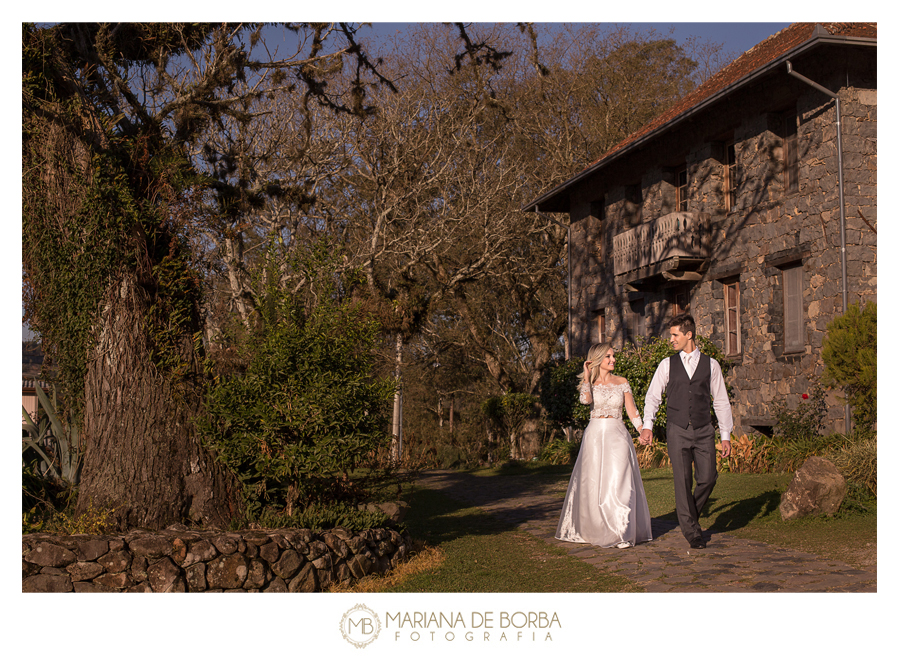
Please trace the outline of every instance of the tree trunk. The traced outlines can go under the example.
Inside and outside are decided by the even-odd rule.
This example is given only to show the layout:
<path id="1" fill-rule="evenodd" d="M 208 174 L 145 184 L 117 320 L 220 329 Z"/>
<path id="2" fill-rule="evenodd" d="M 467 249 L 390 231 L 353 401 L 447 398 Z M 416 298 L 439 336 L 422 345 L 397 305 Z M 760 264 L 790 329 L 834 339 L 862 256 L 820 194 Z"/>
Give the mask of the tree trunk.
<path id="1" fill-rule="evenodd" d="M 457 311 L 463 319 L 474 343 L 481 353 L 481 357 L 485 364 L 489 373 L 505 393 L 514 389 L 513 382 L 502 362 L 493 351 L 489 349 L 479 327 L 476 323 L 464 291 L 458 289 L 453 292 Z"/>
<path id="2" fill-rule="evenodd" d="M 249 312 L 244 300 L 244 289 L 241 283 L 240 276 L 240 269 L 243 264 L 243 240 L 239 237 L 235 239 L 225 238 L 226 255 L 225 262 L 227 268 L 228 278 L 232 299 L 246 329 L 250 329 L 249 316 Z"/>
<path id="3" fill-rule="evenodd" d="M 402 457 L 402 351 L 403 342 L 402 335 L 398 332 L 396 336 L 396 366 L 395 375 L 397 387 L 394 398 L 391 454 L 394 462 L 398 464 Z"/>
<path id="4" fill-rule="evenodd" d="M 126 275 L 110 288 L 107 304 L 101 316 L 99 337 L 86 376 L 83 438 L 85 453 L 76 514 L 103 507 L 114 509 L 112 516 L 119 528 L 134 527 L 161 529 L 173 523 L 200 523 L 212 527 L 225 527 L 236 512 L 236 483 L 232 475 L 203 448 L 193 428 L 193 419 L 201 410 L 200 396 L 186 383 L 175 384 L 153 365 L 144 327 L 148 306 L 144 293 L 131 275 Z M 189 335 L 183 340 L 182 350 L 194 364 L 191 342 Z"/>
<path id="5" fill-rule="evenodd" d="M 452 394 L 450 399 L 449 418 L 449 430 L 452 435 L 454 431 L 454 415 L 455 399 Z"/>
<path id="6" fill-rule="evenodd" d="M 518 429 L 518 442 L 519 458 L 529 460 L 539 456 L 541 447 L 540 434 L 540 423 L 539 419 L 528 418 L 524 422 Z"/>

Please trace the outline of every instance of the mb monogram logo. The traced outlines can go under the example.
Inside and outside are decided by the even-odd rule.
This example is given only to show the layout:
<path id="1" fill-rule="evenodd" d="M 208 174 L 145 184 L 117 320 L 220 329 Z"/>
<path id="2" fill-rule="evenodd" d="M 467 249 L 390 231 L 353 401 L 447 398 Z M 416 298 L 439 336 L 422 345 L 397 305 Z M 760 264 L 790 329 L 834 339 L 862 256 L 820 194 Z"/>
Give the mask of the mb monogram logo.
<path id="1" fill-rule="evenodd" d="M 381 629 L 381 622 L 377 614 L 363 604 L 358 604 L 349 610 L 343 615 L 340 625 L 341 633 L 346 640 L 358 648 L 363 648 L 375 640 Z"/>

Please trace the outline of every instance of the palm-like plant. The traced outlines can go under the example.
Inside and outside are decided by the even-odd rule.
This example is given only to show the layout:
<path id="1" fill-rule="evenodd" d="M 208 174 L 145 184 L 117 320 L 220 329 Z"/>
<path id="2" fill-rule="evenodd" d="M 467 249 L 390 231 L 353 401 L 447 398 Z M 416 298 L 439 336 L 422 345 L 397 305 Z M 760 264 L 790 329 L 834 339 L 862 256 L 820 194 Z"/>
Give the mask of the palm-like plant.
<path id="1" fill-rule="evenodd" d="M 35 387 L 40 407 L 46 415 L 35 423 L 23 405 L 22 409 L 24 424 L 24 428 L 27 432 L 27 437 L 23 437 L 23 456 L 28 449 L 34 450 L 42 460 L 39 470 L 42 474 L 69 486 L 77 485 L 80 476 L 81 456 L 80 433 L 77 425 L 73 423 L 63 423 L 57 414 L 56 391 L 54 386 L 52 401 L 47 395 L 39 385 Z"/>

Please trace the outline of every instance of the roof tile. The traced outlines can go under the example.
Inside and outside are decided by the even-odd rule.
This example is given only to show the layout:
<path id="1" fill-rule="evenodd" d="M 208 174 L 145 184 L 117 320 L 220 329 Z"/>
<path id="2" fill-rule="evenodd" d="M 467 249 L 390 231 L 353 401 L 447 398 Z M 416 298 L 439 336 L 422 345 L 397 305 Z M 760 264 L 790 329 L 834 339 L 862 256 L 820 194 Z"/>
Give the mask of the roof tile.
<path id="1" fill-rule="evenodd" d="M 812 37 L 816 29 L 816 23 L 794 23 L 751 48 L 695 89 L 680 101 L 619 143 L 591 164 L 588 169 L 646 135 L 654 131 L 719 92 L 766 65 Z M 877 38 L 877 23 L 822 23 L 821 26 L 830 34 L 836 36 Z"/>

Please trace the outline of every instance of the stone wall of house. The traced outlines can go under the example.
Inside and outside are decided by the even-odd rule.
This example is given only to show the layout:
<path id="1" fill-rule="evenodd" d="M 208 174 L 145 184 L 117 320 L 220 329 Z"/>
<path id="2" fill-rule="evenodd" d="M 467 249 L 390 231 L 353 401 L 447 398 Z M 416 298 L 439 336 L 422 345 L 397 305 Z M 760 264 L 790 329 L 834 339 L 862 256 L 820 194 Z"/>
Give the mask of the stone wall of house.
<path id="1" fill-rule="evenodd" d="M 195 531 L 176 525 L 162 532 L 133 531 L 121 536 L 109 536 L 30 534 L 22 537 L 22 592 L 312 592 L 325 590 L 333 583 L 347 583 L 372 573 L 383 573 L 394 567 L 409 554 L 410 537 L 393 529 L 381 528 L 352 532 L 339 528 L 316 533 L 306 529 L 250 530 L 239 532 Z"/>
<path id="2" fill-rule="evenodd" d="M 761 429 L 774 421 L 774 401 L 794 409 L 819 381 L 824 365 L 820 354 L 828 323 L 842 311 L 836 116 L 835 103 L 815 89 L 785 78 L 781 87 L 750 88 L 707 121 L 698 120 L 617 165 L 609 178 L 590 180 L 572 191 L 572 354 L 583 355 L 589 346 L 591 324 L 599 311 L 605 315 L 607 334 L 621 347 L 631 307 L 643 304 L 646 335 L 663 335 L 677 285 L 665 283 L 639 293 L 625 291 L 615 285 L 611 244 L 615 234 L 632 228 L 632 209 L 626 201 L 628 181 L 642 181 L 644 222 L 673 211 L 675 163 L 682 157 L 689 174 L 689 211 L 707 213 L 711 219 L 713 249 L 703 279 L 686 287 L 699 332 L 724 349 L 724 283 L 739 282 L 742 350 L 731 357 L 737 432 Z M 875 301 L 877 297 L 877 88 L 866 54 L 850 53 L 838 72 L 827 59 L 804 64 L 803 73 L 827 87 L 841 91 L 848 303 Z M 802 263 L 806 338 L 803 352 L 788 353 L 784 345 L 783 269 Z M 796 109 L 799 153 L 799 191 L 791 193 L 784 189 L 782 124 L 787 109 Z M 724 143 L 733 139 L 739 171 L 736 205 L 726 210 L 723 193 Z M 843 431 L 843 404 L 833 392 L 828 398 L 827 431 Z M 597 201 L 605 198 L 604 222 L 597 221 Z M 782 109 L 772 113 L 773 97 Z"/>

